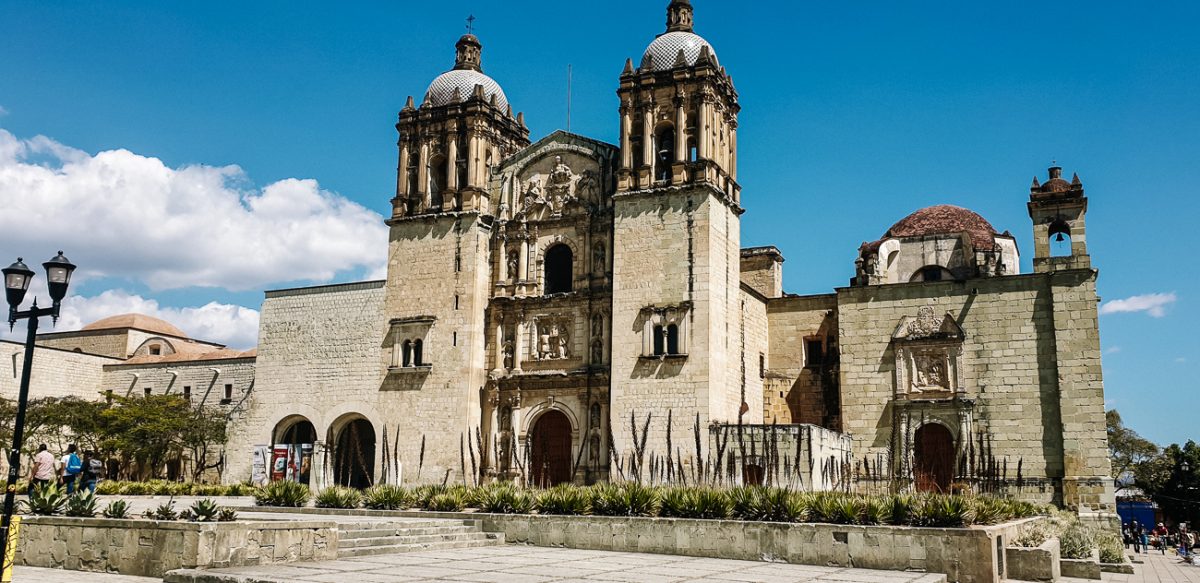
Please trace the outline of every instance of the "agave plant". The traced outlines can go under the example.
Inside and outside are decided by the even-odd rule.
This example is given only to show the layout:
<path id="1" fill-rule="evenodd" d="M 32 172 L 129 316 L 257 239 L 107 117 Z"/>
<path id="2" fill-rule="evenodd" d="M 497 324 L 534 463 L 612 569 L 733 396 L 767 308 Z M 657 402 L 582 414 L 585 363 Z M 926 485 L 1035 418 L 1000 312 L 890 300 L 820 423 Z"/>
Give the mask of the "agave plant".
<path id="1" fill-rule="evenodd" d="M 405 509 L 411 506 L 413 501 L 413 494 L 401 486 L 386 484 L 380 484 L 367 489 L 363 493 L 363 503 L 367 508 L 379 510 L 398 510 Z"/>
<path id="2" fill-rule="evenodd" d="M 428 510 L 440 512 L 457 512 L 462 511 L 466 506 L 465 497 L 462 491 L 449 491 L 432 496 L 429 500 L 426 507 Z"/>
<path id="3" fill-rule="evenodd" d="M 540 514 L 577 515 L 588 514 L 591 510 L 591 495 L 589 490 L 570 484 L 560 484 L 542 492 L 537 497 L 536 507 Z"/>
<path id="4" fill-rule="evenodd" d="M 97 512 L 97 501 L 95 495 L 89 490 L 84 489 L 75 493 L 68 498 L 65 505 L 65 515 L 75 517 L 94 517 Z"/>
<path id="5" fill-rule="evenodd" d="M 210 522 L 215 521 L 220 510 L 220 508 L 216 502 L 210 498 L 206 498 L 195 502 L 189 508 L 190 512 L 196 521 L 201 522 Z"/>
<path id="6" fill-rule="evenodd" d="M 144 516 L 149 519 L 167 521 L 172 521 L 179 518 L 179 513 L 174 508 L 175 502 L 171 499 L 155 508 L 144 512 Z"/>
<path id="7" fill-rule="evenodd" d="M 129 517 L 129 505 L 127 501 L 123 500 L 113 500 L 106 506 L 102 512 L 103 517 L 111 519 L 125 519 Z"/>
<path id="8" fill-rule="evenodd" d="M 352 509 L 358 507 L 362 499 L 362 495 L 360 491 L 353 488 L 342 486 L 331 486 L 320 491 L 315 498 L 316 507 L 327 508 Z"/>
<path id="9" fill-rule="evenodd" d="M 447 486 L 439 484 L 428 484 L 419 486 L 413 490 L 414 504 L 418 507 L 428 509 L 431 499 L 438 495 L 446 493 L 449 489 Z"/>
<path id="10" fill-rule="evenodd" d="M 217 517 L 217 522 L 229 522 L 236 521 L 238 516 L 236 511 L 231 508 L 226 507 L 222 507 L 219 511 Z"/>
<path id="11" fill-rule="evenodd" d="M 254 495 L 256 504 L 262 506 L 300 507 L 306 505 L 311 496 L 308 486 L 290 481 L 283 480 L 272 482 L 256 490 Z"/>
<path id="12" fill-rule="evenodd" d="M 26 511 L 31 514 L 40 515 L 51 515 L 60 514 L 63 510 L 68 498 L 63 488 L 53 483 L 49 483 L 34 488 L 29 497 L 24 503 Z"/>
<path id="13" fill-rule="evenodd" d="M 480 509 L 486 512 L 512 514 L 523 514 L 531 512 L 534 508 L 536 500 L 532 493 L 524 489 L 508 484 L 488 488 L 482 493 L 479 505 Z"/>

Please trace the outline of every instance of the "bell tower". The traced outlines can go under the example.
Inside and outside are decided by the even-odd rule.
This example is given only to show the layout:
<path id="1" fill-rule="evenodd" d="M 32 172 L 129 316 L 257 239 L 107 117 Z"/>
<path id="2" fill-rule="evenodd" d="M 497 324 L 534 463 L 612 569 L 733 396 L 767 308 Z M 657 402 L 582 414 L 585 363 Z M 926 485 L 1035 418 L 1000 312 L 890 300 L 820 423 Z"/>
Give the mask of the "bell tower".
<path id="1" fill-rule="evenodd" d="M 705 183 L 711 184 L 736 204 L 740 196 L 740 188 L 736 182 L 738 97 L 731 78 L 721 66 L 711 45 L 693 32 L 693 8 L 688 0 L 672 0 L 667 11 L 667 30 L 650 44 L 636 69 L 632 60 L 627 60 L 617 93 L 620 99 L 620 145 L 622 153 L 618 192 L 626 192 L 664 186 Z"/>
<path id="2" fill-rule="evenodd" d="M 466 34 L 457 41 L 455 67 L 436 78 L 429 86 L 419 107 L 410 96 L 400 114 L 396 127 L 399 133 L 396 195 L 393 199 L 393 217 L 460 211 L 490 211 L 486 188 L 490 168 L 517 150 L 529 144 L 529 132 L 520 113 L 515 118 L 502 88 L 483 72 L 481 61 L 482 45 L 474 34 Z"/>
<path id="3" fill-rule="evenodd" d="M 1086 245 L 1085 219 L 1088 203 L 1079 177 L 1076 173 L 1070 182 L 1062 178 L 1062 168 L 1056 164 L 1048 169 L 1049 179 L 1042 185 L 1035 176 L 1031 187 L 1028 211 L 1033 222 L 1034 238 L 1034 271 L 1040 273 L 1069 269 L 1091 269 L 1091 264 Z"/>
<path id="4" fill-rule="evenodd" d="M 689 0 L 672 0 L 667 8 L 666 30 L 651 42 L 637 63 L 628 59 L 619 80 L 621 157 L 614 203 L 613 301 L 610 397 L 614 452 L 626 460 L 635 442 L 647 442 L 650 450 L 662 452 L 667 443 L 691 443 L 693 424 L 761 422 L 763 391 L 746 391 L 741 378 L 740 307 L 740 188 L 736 180 L 738 97 L 732 81 L 708 41 L 693 32 L 693 9 Z M 680 458 L 685 467 L 697 462 L 692 451 Z M 647 435 L 635 435 L 630 420 L 637 428 L 648 427 Z M 680 415 L 699 415 L 680 424 Z M 673 413 L 675 423 L 665 422 Z"/>

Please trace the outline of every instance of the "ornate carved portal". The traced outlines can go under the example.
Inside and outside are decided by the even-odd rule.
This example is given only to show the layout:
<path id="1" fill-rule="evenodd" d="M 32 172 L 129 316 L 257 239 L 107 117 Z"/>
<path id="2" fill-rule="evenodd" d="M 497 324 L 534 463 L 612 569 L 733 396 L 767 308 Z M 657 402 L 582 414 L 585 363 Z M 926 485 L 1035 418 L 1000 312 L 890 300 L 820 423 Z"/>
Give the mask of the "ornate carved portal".
<path id="1" fill-rule="evenodd" d="M 571 354 L 570 336 L 569 329 L 571 325 L 570 320 L 563 318 L 545 318 L 537 320 L 537 346 L 536 359 L 541 360 L 560 360 L 569 358 Z"/>
<path id="2" fill-rule="evenodd" d="M 895 393 L 897 398 L 924 399 L 951 398 L 964 392 L 963 373 L 961 364 L 965 334 L 949 314 L 938 316 L 930 305 L 920 308 L 916 317 L 905 317 L 899 323 L 893 336 L 893 343 L 895 358 Z"/>

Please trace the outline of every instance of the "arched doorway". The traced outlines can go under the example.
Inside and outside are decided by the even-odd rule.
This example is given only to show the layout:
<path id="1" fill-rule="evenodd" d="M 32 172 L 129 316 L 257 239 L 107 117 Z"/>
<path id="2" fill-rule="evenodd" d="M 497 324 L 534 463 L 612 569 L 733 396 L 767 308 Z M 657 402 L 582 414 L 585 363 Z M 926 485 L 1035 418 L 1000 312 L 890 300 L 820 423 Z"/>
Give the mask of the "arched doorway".
<path id="1" fill-rule="evenodd" d="M 571 437 L 572 429 L 569 419 L 560 411 L 550 410 L 537 419 L 530 436 L 530 480 L 534 486 L 547 487 L 571 481 L 572 467 Z"/>
<path id="2" fill-rule="evenodd" d="M 954 473 L 955 453 L 953 434 L 945 427 L 935 423 L 927 423 L 918 429 L 914 437 L 914 477 L 917 490 L 924 492 L 949 492 Z"/>
<path id="3" fill-rule="evenodd" d="M 374 484 L 373 476 L 376 441 L 375 432 L 371 423 L 367 419 L 359 418 L 345 424 L 337 434 L 333 456 L 334 480 L 336 484 L 358 488 L 365 488 Z"/>
<path id="4" fill-rule="evenodd" d="M 316 431 L 312 423 L 304 417 L 293 417 L 281 421 L 273 431 L 272 456 L 273 478 L 285 479 L 305 484 L 311 484 L 311 474 L 312 460 L 316 438 Z"/>

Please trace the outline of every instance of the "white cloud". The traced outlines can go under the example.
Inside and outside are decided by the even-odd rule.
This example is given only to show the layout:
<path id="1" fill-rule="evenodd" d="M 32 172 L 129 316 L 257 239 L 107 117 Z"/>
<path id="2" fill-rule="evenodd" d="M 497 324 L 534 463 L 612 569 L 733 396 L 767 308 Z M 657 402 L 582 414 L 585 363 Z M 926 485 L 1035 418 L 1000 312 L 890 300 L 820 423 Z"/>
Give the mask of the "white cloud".
<path id="1" fill-rule="evenodd" d="M 1178 363 L 1182 364 L 1187 362 L 1187 359 L 1184 357 L 1178 357 L 1174 359 L 1174 363 Z"/>
<path id="2" fill-rule="evenodd" d="M 1107 354 L 1115 354 L 1121 352 L 1121 347 L 1117 346 L 1113 346 L 1104 351 Z"/>
<path id="3" fill-rule="evenodd" d="M 108 290 L 96 296 L 89 297 L 70 295 L 63 301 L 59 321 L 51 328 L 49 319 L 40 322 L 39 332 L 51 332 L 76 330 L 89 323 L 111 316 L 127 313 L 137 313 L 162 319 L 175 325 L 193 338 L 225 344 L 231 348 L 243 350 L 256 346 L 259 323 L 259 311 L 241 306 L 211 302 L 202 306 L 178 308 L 163 307 L 155 300 L 118 290 Z M 6 326 L 0 336 L 13 340 L 24 341 L 25 331 L 23 324 L 10 333 Z M 46 294 L 39 294 L 40 299 L 46 299 Z"/>
<path id="4" fill-rule="evenodd" d="M 0 106 L 0 117 L 6 116 L 9 112 L 7 109 L 2 106 Z"/>
<path id="5" fill-rule="evenodd" d="M 1174 292 L 1168 293 L 1156 293 L 1132 296 L 1128 298 L 1113 300 L 1103 303 L 1100 309 L 1100 314 L 1144 312 L 1155 318 L 1160 318 L 1166 315 L 1166 307 L 1174 303 L 1177 298 Z"/>
<path id="6" fill-rule="evenodd" d="M 382 216 L 336 193 L 321 189 L 315 180 L 289 178 L 255 189 L 239 167 L 186 166 L 172 169 L 157 159 L 118 149 L 92 155 L 39 135 L 25 141 L 0 128 L 0 247 L 7 255 L 40 253 L 48 258 L 59 248 L 80 267 L 78 278 L 108 276 L 142 281 L 154 290 L 207 286 L 238 290 L 255 290 L 283 282 L 302 281 L 329 282 L 338 272 L 357 270 L 377 275 L 385 264 L 387 233 Z"/>

